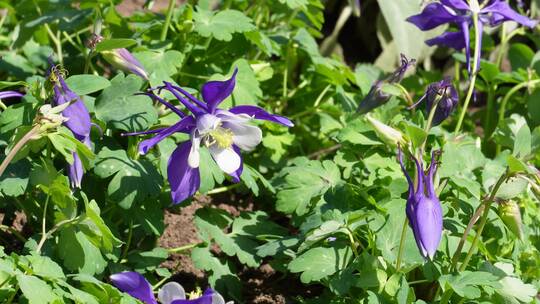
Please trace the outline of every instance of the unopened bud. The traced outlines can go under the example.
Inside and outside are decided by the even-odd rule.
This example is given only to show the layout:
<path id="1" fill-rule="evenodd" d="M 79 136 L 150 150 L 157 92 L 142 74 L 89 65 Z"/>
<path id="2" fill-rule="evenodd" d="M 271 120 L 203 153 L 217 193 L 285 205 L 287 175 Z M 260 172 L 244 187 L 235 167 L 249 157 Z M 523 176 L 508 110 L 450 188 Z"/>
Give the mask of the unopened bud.
<path id="1" fill-rule="evenodd" d="M 523 236 L 522 222 L 521 213 L 519 206 L 514 200 L 509 200 L 499 203 L 498 211 L 499 215 L 503 222 L 509 230 L 521 240 Z"/>
<path id="2" fill-rule="evenodd" d="M 105 51 L 101 52 L 104 58 L 111 64 L 117 68 L 127 72 L 131 72 L 137 75 L 146 80 L 148 80 L 148 76 L 142 65 L 128 50 L 124 48 L 120 48 L 109 51 Z"/>
<path id="3" fill-rule="evenodd" d="M 378 137 L 386 143 L 397 148 L 398 144 L 405 145 L 406 141 L 403 135 L 400 131 L 389 126 L 376 119 L 372 118 L 371 116 L 367 115 L 366 117 L 368 121 L 372 126 Z"/>

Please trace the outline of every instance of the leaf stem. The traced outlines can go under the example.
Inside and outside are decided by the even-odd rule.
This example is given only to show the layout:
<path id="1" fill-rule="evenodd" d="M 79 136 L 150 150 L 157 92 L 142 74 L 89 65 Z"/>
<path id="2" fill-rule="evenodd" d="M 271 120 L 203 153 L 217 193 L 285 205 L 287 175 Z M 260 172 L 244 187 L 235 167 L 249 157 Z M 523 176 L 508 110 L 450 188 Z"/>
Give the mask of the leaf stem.
<path id="1" fill-rule="evenodd" d="M 406 216 L 402 227 L 402 228 L 399 246 L 397 259 L 396 264 L 396 272 L 400 270 L 401 265 L 404 248 L 404 243 L 407 231 L 408 224 L 409 222 L 407 217 Z"/>
<path id="2" fill-rule="evenodd" d="M 9 152 L 6 157 L 2 162 L 0 165 L 0 177 L 2 176 L 7 167 L 11 161 L 24 145 L 32 139 L 39 131 L 40 126 L 41 125 L 37 124 L 17 142 L 13 148 Z"/>
<path id="3" fill-rule="evenodd" d="M 455 137 L 459 133 L 471 99 L 473 94 L 477 75 L 480 56 L 481 51 L 480 46 L 481 40 L 480 42 L 481 36 L 480 29 L 478 25 L 478 13 L 473 13 L 472 17 L 475 31 L 475 46 L 472 67 L 470 82 L 467 94 L 457 123 L 455 129 L 454 133 Z"/>
<path id="4" fill-rule="evenodd" d="M 168 28 L 169 28 L 173 13 L 176 0 L 169 0 L 167 11 L 167 13 L 164 25 L 162 29 L 161 35 L 160 37 L 161 41 L 165 41 L 167 36 Z"/>
<path id="5" fill-rule="evenodd" d="M 174 248 L 167 249 L 168 253 L 171 254 L 176 253 L 180 253 L 182 252 L 193 248 L 196 247 L 202 243 L 203 242 L 199 242 L 195 243 L 189 244 L 186 245 Z"/>

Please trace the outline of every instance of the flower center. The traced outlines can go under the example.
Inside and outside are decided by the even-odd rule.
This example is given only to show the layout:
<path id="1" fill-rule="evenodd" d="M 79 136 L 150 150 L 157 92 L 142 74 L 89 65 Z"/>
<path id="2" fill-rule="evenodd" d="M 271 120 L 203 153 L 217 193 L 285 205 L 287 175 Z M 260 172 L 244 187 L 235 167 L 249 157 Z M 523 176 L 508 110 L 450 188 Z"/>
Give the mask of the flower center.
<path id="1" fill-rule="evenodd" d="M 207 146 L 212 146 L 210 145 L 216 144 L 221 148 L 225 149 L 226 148 L 230 148 L 233 144 L 233 136 L 234 136 L 233 132 L 229 129 L 228 129 L 220 127 L 217 128 L 212 130 L 208 132 Z"/>

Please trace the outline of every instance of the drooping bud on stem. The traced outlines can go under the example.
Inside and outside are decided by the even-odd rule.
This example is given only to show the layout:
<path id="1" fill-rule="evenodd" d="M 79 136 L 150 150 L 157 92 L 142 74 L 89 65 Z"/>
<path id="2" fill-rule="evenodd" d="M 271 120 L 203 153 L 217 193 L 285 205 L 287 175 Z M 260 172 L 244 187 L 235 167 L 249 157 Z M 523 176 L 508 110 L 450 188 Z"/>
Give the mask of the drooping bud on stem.
<path id="1" fill-rule="evenodd" d="M 399 144 L 404 145 L 406 144 L 406 140 L 403 135 L 400 131 L 385 124 L 378 120 L 373 118 L 369 115 L 367 115 L 366 118 L 373 128 L 379 138 L 389 145 L 394 148 L 398 146 Z"/>
<path id="2" fill-rule="evenodd" d="M 498 209 L 498 213 L 500 217 L 508 229 L 516 236 L 521 240 L 523 237 L 522 221 L 521 212 L 519 206 L 516 201 L 511 200 L 507 200 L 509 201 L 504 201 L 499 203 Z"/>
<path id="3" fill-rule="evenodd" d="M 133 73 L 137 75 L 146 80 L 148 80 L 148 76 L 142 65 L 126 48 L 120 48 L 109 51 L 105 51 L 101 52 L 101 53 L 106 60 L 115 67 L 124 71 Z"/>

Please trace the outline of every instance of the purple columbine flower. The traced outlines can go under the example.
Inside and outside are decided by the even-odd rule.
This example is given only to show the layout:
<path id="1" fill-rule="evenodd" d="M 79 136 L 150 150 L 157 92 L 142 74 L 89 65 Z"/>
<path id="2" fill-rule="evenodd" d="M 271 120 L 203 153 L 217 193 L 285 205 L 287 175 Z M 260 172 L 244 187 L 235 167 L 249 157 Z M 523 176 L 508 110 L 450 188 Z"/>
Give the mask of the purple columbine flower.
<path id="1" fill-rule="evenodd" d="M 360 103 L 357 109 L 357 114 L 365 114 L 387 102 L 391 96 L 383 91 L 382 85 L 387 84 L 392 84 L 401 82 L 408 68 L 414 65 L 416 61 L 415 59 L 410 59 L 406 58 L 404 54 L 400 54 L 401 58 L 401 65 L 386 79 L 381 81 L 379 80 L 375 82 L 368 93 Z"/>
<path id="2" fill-rule="evenodd" d="M 142 65 L 126 48 L 121 48 L 102 52 L 105 59 L 110 63 L 116 67 L 122 70 L 133 73 L 146 80 L 149 79 L 147 74 Z"/>
<path id="3" fill-rule="evenodd" d="M 415 104 L 409 108 L 417 107 L 422 101 L 426 101 L 426 113 L 429 114 L 435 102 L 437 102 L 437 107 L 432 122 L 432 126 L 437 126 L 449 116 L 453 112 L 457 105 L 459 100 L 457 91 L 448 77 L 440 81 L 430 84 L 425 93 L 416 104 Z"/>
<path id="4" fill-rule="evenodd" d="M 427 5 L 421 13 L 410 17 L 406 20 L 416 25 L 420 29 L 424 31 L 430 30 L 444 24 L 453 24 L 458 27 L 458 31 L 448 31 L 434 38 L 427 40 L 425 43 L 431 46 L 436 45 L 441 45 L 459 50 L 465 48 L 468 70 L 471 71 L 470 62 L 470 47 L 469 28 L 473 26 L 473 12 L 478 13 L 479 20 L 478 25 L 480 35 L 477 40 L 479 45 L 476 49 L 480 55 L 483 26 L 497 26 L 503 22 L 512 20 L 520 24 L 531 28 L 536 26 L 537 22 L 521 15 L 512 9 L 506 1 L 502 0 L 490 0 L 486 1 L 478 0 L 472 0 L 468 3 L 464 0 L 440 0 L 440 2 L 434 2 Z"/>
<path id="5" fill-rule="evenodd" d="M 157 301 L 152 291 L 152 287 L 148 281 L 139 273 L 126 271 L 126 272 L 117 273 L 110 276 L 111 282 L 120 290 L 141 301 L 146 304 L 157 304 Z M 186 298 L 185 291 L 181 285 L 175 282 L 169 282 L 161 287 L 158 293 L 158 298 L 161 304 L 225 304 L 223 297 L 217 292 L 210 288 L 206 289 L 202 296 L 196 299 L 187 300 Z M 226 304 L 232 303 L 231 301 Z"/>
<path id="6" fill-rule="evenodd" d="M 53 101 L 53 105 L 56 106 L 66 103 L 73 103 L 63 110 L 62 115 L 68 119 L 64 124 L 67 128 L 71 130 L 76 139 L 80 141 L 90 148 L 91 148 L 91 144 L 90 133 L 92 124 L 89 112 L 85 105 L 79 96 L 70 89 L 65 82 L 62 75 L 55 66 L 52 66 L 50 73 L 50 77 L 53 83 L 54 96 Z M 76 152 L 73 152 L 74 163 L 68 166 L 68 174 L 70 181 L 72 187 L 80 188 L 84 170 L 81 159 Z"/>
<path id="7" fill-rule="evenodd" d="M 172 199 L 174 203 L 178 203 L 193 195 L 200 187 L 199 165 L 200 159 L 199 149 L 201 144 L 205 145 L 220 169 L 232 177 L 234 182 L 239 182 L 243 167 L 240 150 L 253 150 L 262 140 L 262 133 L 260 129 L 250 123 L 252 119 L 265 120 L 292 127 L 293 123 L 285 117 L 271 114 L 256 106 L 244 105 L 234 107 L 228 110 L 218 109 L 218 105 L 230 95 L 234 89 L 237 70 L 235 70 L 231 78 L 225 81 L 210 81 L 204 84 L 201 92 L 204 102 L 196 98 L 183 89 L 167 82 L 158 90 L 164 89 L 172 93 L 193 115 L 187 115 L 173 105 L 153 93 L 144 93 L 166 106 L 181 118 L 179 122 L 167 128 L 135 133 L 129 133 L 124 135 L 155 134 L 157 135 L 140 143 L 139 150 L 141 154 L 145 154 L 151 148 L 165 138 L 177 132 L 185 133 L 190 135 L 190 140 L 180 144 L 170 156 L 168 164 L 168 178 L 171 188 Z"/>
<path id="8" fill-rule="evenodd" d="M 413 232 L 418 247 L 423 257 L 432 260 L 436 252 L 441 239 L 443 226 L 442 209 L 441 204 L 434 189 L 433 180 L 437 169 L 436 156 L 437 152 L 433 151 L 430 166 L 425 174 L 422 163 L 413 156 L 416 167 L 417 175 L 417 185 L 415 190 L 413 181 L 404 166 L 401 149 L 398 149 L 398 159 L 402 170 L 408 182 L 408 196 L 406 206 L 406 214 Z"/>

